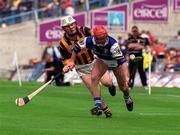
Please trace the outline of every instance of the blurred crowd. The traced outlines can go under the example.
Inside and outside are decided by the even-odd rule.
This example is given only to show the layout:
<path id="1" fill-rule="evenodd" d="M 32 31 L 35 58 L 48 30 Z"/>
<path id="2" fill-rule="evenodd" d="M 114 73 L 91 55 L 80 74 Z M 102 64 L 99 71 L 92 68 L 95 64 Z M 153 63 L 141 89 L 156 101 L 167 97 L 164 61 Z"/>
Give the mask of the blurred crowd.
<path id="1" fill-rule="evenodd" d="M 47 82 L 52 79 L 52 78 L 56 76 L 55 83 L 56 86 L 69 86 L 70 84 L 70 82 L 64 82 L 64 76 L 63 69 L 64 65 L 63 65 L 60 53 L 56 45 L 55 46 L 52 42 L 48 42 L 47 45 L 44 50 L 42 54 L 42 56 L 41 60 L 33 59 L 30 60 L 30 65 L 34 66 L 33 67 L 33 69 L 32 73 L 29 78 L 29 81 L 34 81 L 38 79 L 42 74 L 45 74 L 45 79 L 44 77 L 45 82 Z"/>
<path id="2" fill-rule="evenodd" d="M 159 73 L 168 72 L 173 72 L 180 71 L 180 47 L 177 46 L 180 46 L 180 30 L 169 42 L 165 43 L 162 42 L 153 35 L 150 31 L 142 30 L 140 34 L 141 34 L 141 36 L 148 39 L 150 44 L 151 50 L 152 63 L 151 68 L 152 72 L 161 72 Z M 118 38 L 118 42 L 122 44 L 124 43 L 126 39 L 123 39 L 120 35 Z M 169 44 L 171 41 L 172 40 L 176 40 L 175 45 L 173 42 L 173 45 Z M 130 34 L 130 32 L 128 35 L 129 38 Z"/>
<path id="3" fill-rule="evenodd" d="M 0 0 L 0 17 L 5 17 L 21 13 L 22 12 L 24 12 L 31 11 L 33 7 L 33 0 Z"/>
<path id="4" fill-rule="evenodd" d="M 23 17 L 22 14 L 27 14 L 29 13 L 31 15 L 26 15 L 30 18 L 28 19 L 32 19 L 33 14 L 32 10 L 37 9 L 39 18 L 52 17 L 62 16 L 67 15 L 72 15 L 76 12 L 83 11 L 87 9 L 86 4 L 86 0 L 0 0 L 0 17 L 1 19 L 9 17 L 11 17 L 5 20 L 7 21 L 0 22 L 1 24 L 6 25 L 8 24 L 9 25 L 22 22 L 24 20 L 20 17 Z M 92 7 L 94 8 L 98 7 L 111 6 L 109 5 L 126 2 L 130 1 L 128 0 L 89 0 L 90 8 Z"/>
<path id="5" fill-rule="evenodd" d="M 161 73 L 165 71 L 166 72 L 171 72 L 180 71 L 180 49 L 178 48 L 179 44 L 177 42 L 176 46 L 168 46 L 168 43 L 164 43 L 160 41 L 160 40 L 153 36 L 153 34 L 149 31 L 144 31 L 144 29 L 141 33 L 143 37 L 147 37 L 149 40 L 151 48 L 151 53 L 153 58 L 152 61 L 152 71 L 155 72 L 161 72 Z M 180 41 L 180 30 L 174 38 Z"/>

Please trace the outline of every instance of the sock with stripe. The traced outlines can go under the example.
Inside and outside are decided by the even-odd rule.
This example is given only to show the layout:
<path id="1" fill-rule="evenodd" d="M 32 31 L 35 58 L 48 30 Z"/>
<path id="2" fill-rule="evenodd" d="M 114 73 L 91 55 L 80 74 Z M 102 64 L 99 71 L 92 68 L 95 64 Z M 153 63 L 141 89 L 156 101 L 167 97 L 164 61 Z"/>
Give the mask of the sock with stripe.
<path id="1" fill-rule="evenodd" d="M 95 105 L 96 106 L 100 108 L 102 107 L 102 102 L 101 97 L 94 97 Z"/>
<path id="2" fill-rule="evenodd" d="M 110 109 L 107 105 L 106 107 L 102 109 L 103 111 L 106 116 L 106 118 L 112 118 L 112 114 Z"/>
<path id="3" fill-rule="evenodd" d="M 111 111 L 109 107 L 107 105 L 106 107 L 102 109 L 105 114 L 108 113 L 112 112 Z"/>

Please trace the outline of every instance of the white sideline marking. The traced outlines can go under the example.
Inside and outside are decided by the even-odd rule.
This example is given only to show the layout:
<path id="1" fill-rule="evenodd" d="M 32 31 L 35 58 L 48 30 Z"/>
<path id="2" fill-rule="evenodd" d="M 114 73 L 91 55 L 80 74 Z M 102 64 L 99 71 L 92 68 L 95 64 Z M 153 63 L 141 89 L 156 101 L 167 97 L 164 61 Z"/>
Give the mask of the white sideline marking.
<path id="1" fill-rule="evenodd" d="M 155 96 L 166 96 L 173 97 L 180 98 L 180 96 L 178 95 L 166 94 L 162 95 L 164 94 L 158 94 L 154 95 Z M 141 94 L 136 94 L 139 95 L 146 95 L 148 94 L 139 93 Z M 153 94 L 151 95 L 153 96 Z"/>
<path id="2" fill-rule="evenodd" d="M 156 113 L 139 113 L 139 115 L 148 116 L 158 116 L 156 115 L 161 116 L 180 116 L 180 115 L 177 111 L 177 113 L 160 113 L 154 112 Z"/>
<path id="3" fill-rule="evenodd" d="M 173 97 L 177 97 L 180 98 L 180 96 L 178 95 L 173 95 L 169 94 L 167 96 Z"/>

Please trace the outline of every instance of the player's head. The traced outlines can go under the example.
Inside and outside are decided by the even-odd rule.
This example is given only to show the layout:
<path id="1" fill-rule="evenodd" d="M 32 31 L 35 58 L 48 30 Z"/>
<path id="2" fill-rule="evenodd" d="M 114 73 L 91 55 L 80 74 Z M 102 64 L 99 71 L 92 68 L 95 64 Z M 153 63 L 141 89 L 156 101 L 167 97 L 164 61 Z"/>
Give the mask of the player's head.
<path id="1" fill-rule="evenodd" d="M 69 16 L 66 16 L 62 18 L 61 19 L 61 26 L 62 28 L 65 32 L 66 33 L 69 35 L 73 35 L 77 33 L 77 25 L 76 21 L 72 16 L 68 15 Z"/>
<path id="2" fill-rule="evenodd" d="M 107 44 L 108 40 L 108 34 L 106 30 L 103 26 L 97 26 L 93 28 L 93 34 L 95 41 L 98 46 L 103 46 Z"/>
<path id="3" fill-rule="evenodd" d="M 137 26 L 133 26 L 131 30 L 133 36 L 134 35 L 136 36 L 139 35 L 139 30 Z"/>

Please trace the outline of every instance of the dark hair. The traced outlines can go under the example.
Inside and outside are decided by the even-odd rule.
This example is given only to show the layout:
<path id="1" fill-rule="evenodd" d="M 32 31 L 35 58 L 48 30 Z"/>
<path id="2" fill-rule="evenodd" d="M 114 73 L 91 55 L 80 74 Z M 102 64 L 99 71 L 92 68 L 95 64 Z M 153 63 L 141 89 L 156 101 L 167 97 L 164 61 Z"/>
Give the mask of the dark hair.
<path id="1" fill-rule="evenodd" d="M 139 28 L 135 25 L 131 27 L 133 28 L 131 29 L 137 29 Z"/>
<path id="2" fill-rule="evenodd" d="M 118 39 L 122 39 L 122 37 L 120 36 L 118 36 Z"/>

